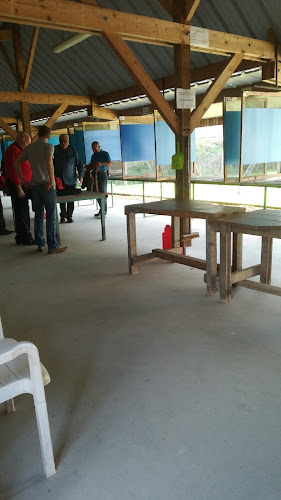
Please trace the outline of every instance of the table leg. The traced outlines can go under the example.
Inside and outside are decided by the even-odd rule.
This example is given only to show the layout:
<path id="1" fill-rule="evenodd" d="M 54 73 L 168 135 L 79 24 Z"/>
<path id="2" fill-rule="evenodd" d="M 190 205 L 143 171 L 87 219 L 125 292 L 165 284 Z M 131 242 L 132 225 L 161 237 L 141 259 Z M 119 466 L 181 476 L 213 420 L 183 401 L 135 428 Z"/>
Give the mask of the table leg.
<path id="1" fill-rule="evenodd" d="M 233 233 L 233 250 L 232 267 L 232 271 L 238 271 L 242 270 L 242 254 L 243 234 L 241 233 Z M 238 283 L 236 283 L 232 286 L 238 286 Z"/>
<path id="2" fill-rule="evenodd" d="M 180 243 L 180 236 L 181 238 L 180 231 L 180 217 L 171 217 L 172 235 L 172 248 L 178 248 L 181 246 Z"/>
<path id="3" fill-rule="evenodd" d="M 220 235 L 220 300 L 223 302 L 231 302 L 231 234 L 230 227 L 224 224 L 221 224 Z"/>
<path id="4" fill-rule="evenodd" d="M 59 244 L 60 245 L 61 243 L 60 236 L 59 221 L 58 214 L 57 203 L 56 206 L 56 237 Z"/>
<path id="5" fill-rule="evenodd" d="M 136 230 L 136 228 L 135 213 L 131 212 L 130 211 L 127 215 L 127 229 L 128 251 L 128 258 L 129 270 L 129 274 L 137 274 L 138 272 L 138 266 L 134 265 L 133 262 L 133 258 L 137 256 Z"/>
<path id="6" fill-rule="evenodd" d="M 214 225 L 207 220 L 206 221 L 206 263 L 207 285 L 207 293 L 210 295 L 215 295 L 217 290 L 217 248 L 216 233 L 214 230 Z"/>
<path id="7" fill-rule="evenodd" d="M 261 261 L 261 269 L 260 282 L 263 283 L 267 284 L 271 284 L 271 280 L 272 260 L 272 253 L 273 239 L 269 237 L 262 237 Z"/>
<path id="8" fill-rule="evenodd" d="M 103 241 L 106 240 L 105 225 L 105 198 L 102 198 L 100 199 L 101 203 L 101 221 L 102 239 Z"/>

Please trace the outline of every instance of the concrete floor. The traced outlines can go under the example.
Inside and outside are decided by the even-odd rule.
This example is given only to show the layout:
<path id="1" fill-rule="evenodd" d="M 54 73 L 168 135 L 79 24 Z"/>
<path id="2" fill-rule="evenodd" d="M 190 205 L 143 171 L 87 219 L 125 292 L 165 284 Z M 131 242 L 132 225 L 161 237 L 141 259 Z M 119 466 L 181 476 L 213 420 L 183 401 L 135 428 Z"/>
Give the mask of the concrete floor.
<path id="1" fill-rule="evenodd" d="M 75 224 L 61 226 L 63 242 L 70 248 L 66 254 L 56 255 L 37 254 L 34 248 L 15 247 L 12 236 L 0 238 L 1 266 L 0 311 L 6 336 L 34 341 L 53 380 L 46 390 L 52 436 L 58 473 L 48 480 L 44 478 L 32 400 L 27 394 L 16 399 L 17 412 L 11 416 L 1 416 L 0 479 L 0 499 L 61 499 L 132 500 L 280 499 L 280 463 L 281 429 L 280 376 L 281 332 L 280 320 L 281 298 L 239 287 L 231 304 L 221 304 L 217 297 L 207 297 L 202 271 L 160 261 L 143 266 L 139 275 L 129 276 L 127 272 L 126 228 L 122 204 L 117 198 L 115 208 L 108 211 L 106 242 L 100 242 L 100 222 L 93 219 L 94 208 L 90 206 L 75 208 Z M 137 216 L 139 250 L 145 252 L 161 245 L 161 233 L 169 218 Z M 244 237 L 249 264 L 259 263 L 258 238 Z M 204 223 L 194 220 L 192 230 L 199 230 L 203 236 L 194 242 L 191 254 L 204 257 Z M 278 241 L 274 249 L 274 268 L 280 285 L 280 245 Z M 11 227 L 11 211 L 5 198 L 7 225 Z"/>

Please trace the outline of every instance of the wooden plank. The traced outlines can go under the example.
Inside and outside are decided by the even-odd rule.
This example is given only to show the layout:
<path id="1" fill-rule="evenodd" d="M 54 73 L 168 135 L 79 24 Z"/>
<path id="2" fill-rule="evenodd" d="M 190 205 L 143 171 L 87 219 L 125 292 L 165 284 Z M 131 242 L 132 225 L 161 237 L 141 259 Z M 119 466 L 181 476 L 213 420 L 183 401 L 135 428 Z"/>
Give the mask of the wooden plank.
<path id="1" fill-rule="evenodd" d="M 173 4 L 171 0 L 158 0 L 158 1 L 162 6 L 170 15 L 172 18 L 173 16 Z"/>
<path id="2" fill-rule="evenodd" d="M 235 233 L 237 232 L 233 233 L 233 243 L 232 264 L 232 270 L 234 271 L 238 271 L 242 270 L 242 255 L 243 247 L 242 249 L 243 241 L 243 234 L 241 233 Z"/>
<path id="3" fill-rule="evenodd" d="M 24 91 L 27 89 L 31 72 L 34 57 L 38 38 L 39 32 L 39 28 L 35 27 L 33 32 L 28 59 L 25 74 L 23 85 L 23 89 Z"/>
<path id="4" fill-rule="evenodd" d="M 15 58 L 17 77 L 19 91 L 23 90 L 24 79 L 25 75 L 25 71 L 23 55 L 21 35 L 19 26 L 15 26 L 13 29 L 13 42 Z M 31 136 L 31 130 L 30 119 L 29 106 L 28 101 L 20 102 L 21 115 L 23 127 L 23 130 Z"/>
<path id="5" fill-rule="evenodd" d="M 152 251 L 153 255 L 159 258 L 170 261 L 170 262 L 177 263 L 203 270 L 206 270 L 206 261 L 204 260 L 178 254 L 167 250 L 157 249 L 153 249 Z"/>
<path id="6" fill-rule="evenodd" d="M 261 260 L 261 265 L 260 282 L 262 283 L 269 284 L 269 286 L 271 282 L 272 260 L 272 254 L 273 240 L 274 239 L 263 236 L 262 239 Z"/>
<path id="7" fill-rule="evenodd" d="M 143 254 L 132 258 L 132 264 L 135 266 L 158 260 L 158 257 L 155 257 L 152 252 L 151 253 Z"/>
<path id="8" fill-rule="evenodd" d="M 171 221 L 172 244 L 173 248 L 179 248 L 180 246 L 180 240 L 181 236 L 180 229 L 180 217 L 178 217 L 172 216 Z"/>
<path id="9" fill-rule="evenodd" d="M 206 250 L 207 272 L 206 274 L 207 292 L 210 295 L 215 295 L 217 290 L 217 242 L 216 233 L 212 224 L 207 219 L 206 224 Z"/>
<path id="10" fill-rule="evenodd" d="M 248 288 L 267 293 L 276 295 L 281 296 L 281 288 L 279 287 L 273 286 L 268 284 L 255 282 L 250 280 L 246 280 L 241 283 L 240 282 L 240 286 Z"/>
<path id="11" fill-rule="evenodd" d="M 13 40 L 13 33 L 12 29 L 5 29 L 5 28 L 0 30 L 0 42 L 3 42 Z"/>
<path id="12" fill-rule="evenodd" d="M 54 29 L 95 34 L 103 31 L 115 32 L 124 38 L 130 36 L 143 42 L 155 44 L 167 43 L 171 45 L 184 43 L 189 44 L 189 39 L 185 25 L 138 15 L 125 13 L 110 9 L 79 4 L 64 0 L 49 0 L 43 3 L 36 0 L 0 0 L 0 17 L 2 21 L 46 27 Z M 261 40 L 220 32 L 209 30 L 209 47 L 204 48 L 191 45 L 191 50 L 227 55 L 235 53 L 243 53 L 246 59 L 271 60 L 275 59 L 275 47 L 273 43 Z"/>
<path id="13" fill-rule="evenodd" d="M 238 271 L 232 272 L 231 277 L 231 283 L 232 285 L 237 283 L 242 284 L 239 282 L 241 282 L 255 276 L 260 275 L 261 271 L 261 265 L 259 264 Z"/>
<path id="14" fill-rule="evenodd" d="M 192 113 L 191 118 L 191 131 L 193 131 L 197 126 L 201 119 L 222 89 L 232 74 L 243 59 L 243 54 L 235 54 L 226 62 L 224 67 L 218 77 L 214 81 L 208 89 L 199 107 L 195 109 Z"/>
<path id="15" fill-rule="evenodd" d="M 193 233 L 187 234 L 182 234 L 181 237 L 181 242 L 184 242 L 192 239 L 197 238 L 200 236 L 198 231 Z"/>
<path id="16" fill-rule="evenodd" d="M 187 13 L 186 14 L 185 23 L 190 23 L 192 18 L 193 17 L 198 6 L 200 2 L 200 0 L 188 0 L 186 3 L 186 9 Z"/>
<path id="17" fill-rule="evenodd" d="M 95 32 L 109 32 L 118 34 L 123 37 L 130 36 L 143 42 L 156 44 L 163 42 L 172 45 L 175 43 L 189 43 L 189 38 L 186 28 L 182 25 L 176 25 L 172 22 L 114 10 L 62 0 L 48 0 L 48 2 L 41 3 L 36 0 L 0 0 L 0 19 L 4 21 L 33 25 L 74 32 L 80 32 L 92 34 Z"/>
<path id="18" fill-rule="evenodd" d="M 65 101 L 68 101 L 69 104 L 84 107 L 91 105 L 90 97 L 87 96 L 56 94 L 32 93 L 21 91 L 17 92 L 13 91 L 0 91 L 0 102 L 27 102 L 35 104 L 60 104 Z"/>
<path id="19" fill-rule="evenodd" d="M 0 119 L 0 127 L 9 135 L 15 140 L 17 136 L 17 132 L 10 127 L 1 117 Z"/>
<path id="20" fill-rule="evenodd" d="M 231 234 L 229 226 L 223 224 L 221 228 L 220 237 L 220 300 L 227 303 L 231 301 Z"/>
<path id="21" fill-rule="evenodd" d="M 0 51 L 8 66 L 10 70 L 16 81 L 17 81 L 17 73 L 13 63 L 12 62 L 6 50 L 6 49 L 2 43 L 0 43 Z"/>
<path id="22" fill-rule="evenodd" d="M 67 108 L 69 104 L 68 102 L 63 102 L 57 109 L 45 124 L 47 127 L 52 128 L 53 125 L 56 121 L 64 112 Z"/>
<path id="23" fill-rule="evenodd" d="M 128 258 L 129 270 L 129 274 L 137 274 L 138 272 L 138 266 L 134 264 L 133 260 L 137 257 L 137 252 L 136 231 L 136 227 L 135 214 L 131 212 L 127 214 L 127 230 L 128 252 Z"/>
<path id="24" fill-rule="evenodd" d="M 145 71 L 124 40 L 118 35 L 110 33 L 105 33 L 103 36 L 111 48 L 124 65 L 126 68 L 143 89 L 146 94 L 169 126 L 175 134 L 179 134 L 180 128 L 180 123 L 178 118 L 168 101 L 166 101 L 152 80 Z"/>

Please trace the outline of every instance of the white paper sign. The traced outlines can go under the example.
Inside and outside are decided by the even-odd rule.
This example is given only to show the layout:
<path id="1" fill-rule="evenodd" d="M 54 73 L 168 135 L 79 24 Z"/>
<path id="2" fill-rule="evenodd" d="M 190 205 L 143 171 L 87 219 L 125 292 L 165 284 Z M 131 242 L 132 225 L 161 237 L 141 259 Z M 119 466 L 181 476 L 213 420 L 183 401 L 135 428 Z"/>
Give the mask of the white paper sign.
<path id="1" fill-rule="evenodd" d="M 192 45 L 198 47 L 209 47 L 209 30 L 207 29 L 191 26 L 190 27 L 190 45 Z"/>
<path id="2" fill-rule="evenodd" d="M 176 103 L 177 109 L 195 109 L 196 107 L 196 98 L 195 89 L 189 89 L 177 88 L 176 91 Z"/>

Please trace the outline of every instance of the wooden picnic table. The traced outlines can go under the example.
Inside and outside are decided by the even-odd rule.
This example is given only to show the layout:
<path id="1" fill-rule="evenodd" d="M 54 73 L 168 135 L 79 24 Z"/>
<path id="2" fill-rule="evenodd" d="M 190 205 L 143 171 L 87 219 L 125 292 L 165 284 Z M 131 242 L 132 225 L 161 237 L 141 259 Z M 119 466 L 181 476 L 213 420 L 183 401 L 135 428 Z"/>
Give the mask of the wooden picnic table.
<path id="1" fill-rule="evenodd" d="M 161 201 L 128 205 L 124 208 L 127 219 L 128 255 L 129 273 L 134 274 L 138 273 L 139 265 L 150 261 L 159 258 L 186 265 L 206 271 L 207 289 L 210 295 L 216 293 L 217 267 L 217 256 L 216 233 L 214 227 L 211 222 L 217 218 L 246 211 L 244 207 L 219 205 L 210 202 L 171 199 Z M 142 255 L 137 255 L 136 226 L 136 220 L 135 216 L 139 213 L 171 216 L 172 220 L 172 226 L 179 229 L 180 223 L 180 218 L 197 218 L 206 220 L 206 260 L 196 258 L 179 254 L 181 242 L 180 240 L 176 241 L 173 249 L 169 250 L 155 249 L 150 253 Z"/>
<path id="2" fill-rule="evenodd" d="M 281 238 L 281 210 L 275 210 L 263 209 L 240 214 L 219 218 L 212 222 L 213 229 L 220 233 L 220 269 L 219 273 L 220 291 L 220 297 L 222 302 L 230 302 L 232 286 L 236 284 L 249 288 L 277 295 L 281 295 L 281 287 L 271 286 L 272 254 L 273 238 Z M 242 242 L 243 234 L 247 234 L 261 236 L 261 263 L 244 269 L 242 267 Z M 231 235 L 236 238 L 236 244 L 233 255 L 234 268 L 231 264 Z M 256 282 L 249 279 L 255 276 L 260 276 L 260 282 Z"/>
<path id="3" fill-rule="evenodd" d="M 96 199 L 101 201 L 101 222 L 102 240 L 106 240 L 105 223 L 105 199 L 108 194 L 98 192 L 86 191 L 80 191 L 82 192 L 72 195 L 73 194 L 67 195 L 57 196 L 57 203 L 71 202 L 87 200 L 92 200 Z M 56 206 L 56 234 L 58 242 L 60 243 L 60 235 L 58 215 L 58 211 Z"/>

